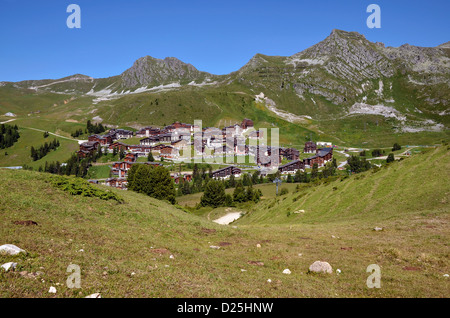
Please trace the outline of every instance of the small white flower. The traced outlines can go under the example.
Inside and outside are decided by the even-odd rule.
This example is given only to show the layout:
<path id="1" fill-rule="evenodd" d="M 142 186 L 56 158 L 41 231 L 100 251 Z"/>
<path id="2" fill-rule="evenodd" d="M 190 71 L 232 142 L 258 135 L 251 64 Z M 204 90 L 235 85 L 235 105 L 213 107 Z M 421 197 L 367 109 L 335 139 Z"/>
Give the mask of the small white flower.
<path id="1" fill-rule="evenodd" d="M 270 279 L 268 279 L 267 282 L 270 283 L 273 281 Z"/>
<path id="2" fill-rule="evenodd" d="M 289 274 L 287 275 L 291 274 L 291 271 L 289 269 L 285 269 L 283 272 L 283 274 Z"/>
<path id="3" fill-rule="evenodd" d="M 56 293 L 57 292 L 55 287 L 51 286 L 49 290 L 49 293 Z"/>
<path id="4" fill-rule="evenodd" d="M 446 277 L 449 277 L 449 274 L 445 274 L 442 276 Z"/>
<path id="5" fill-rule="evenodd" d="M 339 270 L 338 268 L 336 271 L 337 274 L 340 274 L 341 272 L 340 268 Z"/>
<path id="6" fill-rule="evenodd" d="M 174 256 L 172 255 L 169 256 L 170 259 L 174 259 Z"/>

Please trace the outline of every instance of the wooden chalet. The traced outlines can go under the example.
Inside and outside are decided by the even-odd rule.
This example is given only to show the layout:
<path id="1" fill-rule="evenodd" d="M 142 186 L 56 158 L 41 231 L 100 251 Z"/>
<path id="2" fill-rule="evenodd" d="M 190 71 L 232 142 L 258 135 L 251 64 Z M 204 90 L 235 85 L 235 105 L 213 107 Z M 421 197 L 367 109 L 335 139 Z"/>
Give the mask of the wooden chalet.
<path id="1" fill-rule="evenodd" d="M 105 184 L 107 186 L 108 186 L 125 190 L 127 190 L 127 184 L 128 182 L 126 178 L 118 177 L 114 177 L 106 179 Z"/>
<path id="2" fill-rule="evenodd" d="M 77 153 L 78 157 L 83 158 L 88 157 L 88 156 L 93 154 L 100 146 L 100 143 L 97 141 L 90 141 L 80 144 L 79 149 L 79 150 Z"/>
<path id="3" fill-rule="evenodd" d="M 108 145 L 112 143 L 113 141 L 113 140 L 112 136 L 108 134 L 109 135 L 100 135 L 96 134 L 88 137 L 88 141 L 90 142 L 95 141 L 99 142 L 102 145 Z"/>
<path id="4" fill-rule="evenodd" d="M 278 167 L 278 171 L 283 174 L 288 173 L 294 173 L 298 170 L 304 170 L 305 166 L 304 162 L 301 160 L 299 160 L 297 159 Z"/>
<path id="5" fill-rule="evenodd" d="M 280 151 L 283 157 L 284 157 L 288 160 L 298 160 L 299 158 L 300 153 L 297 149 L 293 148 L 283 148 L 285 149 L 280 149 Z"/>
<path id="6" fill-rule="evenodd" d="M 241 128 L 244 130 L 245 130 L 251 127 L 254 127 L 254 124 L 252 120 L 248 119 L 244 119 L 241 124 Z"/>
<path id="7" fill-rule="evenodd" d="M 145 137 L 156 136 L 160 134 L 161 133 L 161 129 L 152 127 L 145 127 L 136 132 L 136 137 Z"/>
<path id="8" fill-rule="evenodd" d="M 159 136 L 149 136 L 151 137 L 147 137 L 140 140 L 140 145 L 143 146 L 153 146 L 157 144 L 160 140 Z"/>
<path id="9" fill-rule="evenodd" d="M 130 162 L 132 163 L 136 161 L 137 159 L 137 155 L 134 153 L 128 153 L 124 156 L 126 157 L 123 159 L 125 162 Z"/>
<path id="10" fill-rule="evenodd" d="M 316 153 L 317 149 L 317 147 L 315 143 L 311 141 L 309 141 L 305 143 L 305 146 L 303 150 L 304 153 Z"/>
<path id="11" fill-rule="evenodd" d="M 179 156 L 179 150 L 171 146 L 166 145 L 160 148 L 160 157 L 169 158 L 174 158 Z"/>
<path id="12" fill-rule="evenodd" d="M 119 151 L 122 150 L 127 151 L 129 147 L 130 146 L 117 141 L 115 142 L 114 142 L 108 146 L 109 152 L 113 152 L 114 148 L 116 148 L 118 152 Z"/>
<path id="13" fill-rule="evenodd" d="M 222 179 L 230 177 L 232 175 L 236 176 L 234 177 L 238 177 L 240 176 L 242 172 L 241 169 L 238 168 L 234 166 L 229 166 L 212 172 L 212 178 Z"/>

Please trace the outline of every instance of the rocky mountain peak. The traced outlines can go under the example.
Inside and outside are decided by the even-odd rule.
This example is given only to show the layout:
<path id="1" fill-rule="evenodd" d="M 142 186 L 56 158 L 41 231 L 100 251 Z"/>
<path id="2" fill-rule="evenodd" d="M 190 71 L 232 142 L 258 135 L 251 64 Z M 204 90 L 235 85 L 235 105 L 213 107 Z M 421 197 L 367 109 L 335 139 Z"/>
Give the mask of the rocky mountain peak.
<path id="1" fill-rule="evenodd" d="M 209 73 L 198 71 L 193 65 L 185 63 L 174 57 L 167 57 L 163 59 L 160 59 L 149 56 L 145 56 L 140 58 L 134 62 L 133 66 L 121 74 L 122 82 L 122 87 L 128 87 L 156 85 L 184 80 L 197 80 L 210 75 Z"/>

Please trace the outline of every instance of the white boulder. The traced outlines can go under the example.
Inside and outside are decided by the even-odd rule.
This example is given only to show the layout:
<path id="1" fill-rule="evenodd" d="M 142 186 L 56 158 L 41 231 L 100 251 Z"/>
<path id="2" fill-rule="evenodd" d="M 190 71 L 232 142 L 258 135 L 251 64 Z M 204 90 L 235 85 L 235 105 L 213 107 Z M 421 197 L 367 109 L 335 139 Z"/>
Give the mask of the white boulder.
<path id="1" fill-rule="evenodd" d="M 317 273 L 330 273 L 330 275 L 333 271 L 331 265 L 327 262 L 320 261 L 316 261 L 309 267 L 309 271 Z"/>
<path id="2" fill-rule="evenodd" d="M 24 252 L 26 251 L 12 244 L 6 244 L 1 246 L 0 247 L 0 254 L 12 255 L 16 255 L 22 252 L 26 253 Z"/>
<path id="3" fill-rule="evenodd" d="M 10 262 L 8 263 L 6 263 L 1 266 L 7 273 L 10 269 L 14 270 L 16 268 L 17 264 L 18 263 Z"/>

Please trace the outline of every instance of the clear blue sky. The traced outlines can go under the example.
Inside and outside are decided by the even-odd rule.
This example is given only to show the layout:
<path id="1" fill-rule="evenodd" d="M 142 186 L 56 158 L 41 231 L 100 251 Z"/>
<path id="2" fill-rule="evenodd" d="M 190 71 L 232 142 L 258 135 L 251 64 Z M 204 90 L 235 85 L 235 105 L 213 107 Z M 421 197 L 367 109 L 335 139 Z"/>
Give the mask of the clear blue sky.
<path id="1" fill-rule="evenodd" d="M 435 46 L 450 40 L 450 0 L 334 0 L 330 1 L 274 0 L 123 0 L 0 0 L 0 81 L 16 81 L 30 79 L 59 78 L 77 73 L 98 77 L 106 77 L 119 74 L 131 66 L 137 58 L 148 55 L 158 58 L 173 56 L 193 65 L 200 70 L 216 74 L 226 74 L 239 69 L 256 53 L 286 56 L 297 53 L 326 38 L 334 28 L 363 33 L 368 40 L 384 42 L 388 46 L 399 46 L 405 43 L 422 46 Z M 366 25 L 366 8 L 371 2 L 381 6 L 381 29 L 369 29 Z M 67 14 L 66 9 L 71 2 L 81 6 L 81 29 L 69 29 L 66 25 Z"/>

